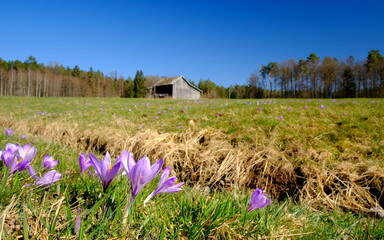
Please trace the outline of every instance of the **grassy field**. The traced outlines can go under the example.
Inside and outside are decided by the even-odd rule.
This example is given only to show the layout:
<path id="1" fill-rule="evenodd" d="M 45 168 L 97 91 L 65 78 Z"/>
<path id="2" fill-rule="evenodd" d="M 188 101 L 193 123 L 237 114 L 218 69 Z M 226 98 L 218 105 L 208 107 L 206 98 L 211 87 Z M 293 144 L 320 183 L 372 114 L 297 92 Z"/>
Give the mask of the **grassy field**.
<path id="1" fill-rule="evenodd" d="M 35 187 L 22 189 L 23 184 L 32 182 L 26 171 L 8 178 L 3 163 L 2 188 L 0 192 L 1 236 L 5 239 L 15 239 L 21 236 L 25 239 L 77 239 L 135 238 L 148 239 L 285 239 L 289 238 L 310 239 L 384 239 L 384 221 L 374 216 L 384 204 L 384 103 L 381 99 L 294 100 L 203 100 L 199 101 L 169 100 L 80 98 L 0 98 L 0 125 L 4 130 L 0 135 L 2 150 L 8 142 L 23 144 L 32 142 L 38 149 L 38 153 L 32 163 L 37 169 L 44 155 L 49 154 L 60 160 L 58 170 L 64 177 L 56 184 L 48 188 Z M 126 225 L 122 225 L 122 213 L 130 190 L 126 176 L 118 177 L 104 195 L 100 184 L 94 177 L 79 173 L 78 158 L 81 152 L 92 153 L 100 157 L 108 151 L 114 157 L 121 154 L 123 149 L 133 153 L 136 160 L 146 154 L 153 162 L 164 157 L 165 166 L 171 166 L 173 175 L 186 184 L 182 192 L 156 196 L 146 207 L 141 202 L 157 185 L 151 186 L 140 194 Z M 256 188 L 265 188 L 273 203 L 265 208 L 246 213 L 250 192 Z M 73 225 L 81 207 L 82 228 L 76 237 Z M 6 127 L 15 131 L 12 137 L 5 136 Z M 27 135 L 22 140 L 19 135 Z"/>

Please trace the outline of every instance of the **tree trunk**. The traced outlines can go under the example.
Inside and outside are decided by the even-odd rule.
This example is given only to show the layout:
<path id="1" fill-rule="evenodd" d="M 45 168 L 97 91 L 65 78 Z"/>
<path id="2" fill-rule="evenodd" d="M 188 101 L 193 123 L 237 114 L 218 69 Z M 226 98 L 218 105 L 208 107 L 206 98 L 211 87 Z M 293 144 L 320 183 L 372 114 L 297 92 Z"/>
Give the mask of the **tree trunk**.
<path id="1" fill-rule="evenodd" d="M 4 70 L 5 69 L 1 68 L 0 77 L 0 96 L 4 96 L 3 89 L 4 82 L 3 81 L 3 74 Z"/>
<path id="2" fill-rule="evenodd" d="M 45 71 L 44 76 L 44 94 L 43 92 L 45 98 L 46 96 L 47 98 L 47 74 Z"/>
<path id="3" fill-rule="evenodd" d="M 31 70 L 32 69 L 28 68 L 28 79 L 27 92 L 27 96 L 30 97 L 31 82 Z"/>

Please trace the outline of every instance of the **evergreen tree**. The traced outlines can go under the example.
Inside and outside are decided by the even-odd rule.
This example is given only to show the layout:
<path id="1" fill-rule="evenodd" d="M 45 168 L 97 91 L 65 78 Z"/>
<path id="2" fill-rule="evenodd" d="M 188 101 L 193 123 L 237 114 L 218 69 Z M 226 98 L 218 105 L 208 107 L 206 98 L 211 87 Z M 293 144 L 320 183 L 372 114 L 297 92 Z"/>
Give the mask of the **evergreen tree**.
<path id="1" fill-rule="evenodd" d="M 139 69 L 136 73 L 135 77 L 133 81 L 134 85 L 134 97 L 136 98 L 140 98 L 145 97 L 146 91 L 145 82 L 145 78 L 143 72 L 140 70 Z"/>
<path id="2" fill-rule="evenodd" d="M 24 64 L 28 67 L 26 68 L 29 68 L 33 70 L 37 69 L 38 65 L 36 58 L 32 56 L 29 56 L 27 60 L 26 60 Z"/>
<path id="3" fill-rule="evenodd" d="M 79 67 L 76 65 L 75 66 L 71 73 L 72 76 L 75 77 L 79 78 L 80 76 L 81 71 Z"/>
<path id="4" fill-rule="evenodd" d="M 320 59 L 316 54 L 312 53 L 311 53 L 309 57 L 308 56 L 306 62 L 308 69 L 308 74 L 310 81 L 312 92 L 312 96 L 313 98 L 318 97 L 318 94 L 317 93 L 319 89 L 319 65 Z"/>
<path id="5" fill-rule="evenodd" d="M 125 80 L 125 84 L 126 94 L 125 96 L 129 98 L 133 98 L 135 94 L 134 93 L 134 86 L 133 81 L 131 77 L 129 77 Z"/>
<path id="6" fill-rule="evenodd" d="M 356 97 L 356 84 L 354 80 L 354 77 L 353 70 L 348 66 L 344 69 L 343 74 L 343 81 L 344 97 L 350 98 L 355 97 Z"/>
<path id="7" fill-rule="evenodd" d="M 367 60 L 365 65 L 368 75 L 370 83 L 371 93 L 370 95 L 373 97 L 383 97 L 384 95 L 384 57 L 381 55 L 379 50 L 371 50 L 368 54 Z"/>

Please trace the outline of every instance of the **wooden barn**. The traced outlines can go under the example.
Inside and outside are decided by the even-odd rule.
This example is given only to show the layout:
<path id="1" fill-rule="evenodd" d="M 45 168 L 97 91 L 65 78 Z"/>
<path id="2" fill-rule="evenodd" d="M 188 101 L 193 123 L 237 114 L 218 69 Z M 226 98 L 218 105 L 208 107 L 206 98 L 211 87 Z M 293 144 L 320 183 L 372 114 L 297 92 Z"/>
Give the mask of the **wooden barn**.
<path id="1" fill-rule="evenodd" d="M 148 88 L 148 93 L 149 97 L 162 98 L 186 99 L 200 99 L 200 93 L 203 91 L 193 85 L 186 79 L 182 76 L 177 76 L 179 77 L 164 78 L 159 81 L 152 86 Z"/>

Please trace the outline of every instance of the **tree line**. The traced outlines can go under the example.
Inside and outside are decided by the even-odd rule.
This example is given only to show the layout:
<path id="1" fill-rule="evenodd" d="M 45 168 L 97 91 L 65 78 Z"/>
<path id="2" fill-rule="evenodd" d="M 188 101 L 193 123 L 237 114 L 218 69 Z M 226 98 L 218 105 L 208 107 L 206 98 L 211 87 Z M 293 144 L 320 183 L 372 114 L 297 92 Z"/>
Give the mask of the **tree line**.
<path id="1" fill-rule="evenodd" d="M 278 63 L 274 62 L 262 66 L 258 73 L 253 73 L 249 78 L 249 85 L 268 90 L 265 93 L 268 97 L 288 97 L 321 98 L 328 98 L 375 97 L 384 97 L 384 59 L 378 50 L 373 50 L 368 53 L 367 59 L 362 61 L 356 61 L 352 56 L 343 61 L 330 57 L 326 57 L 321 60 L 316 54 L 312 53 L 304 60 L 296 61 L 292 59 Z"/>
<path id="2" fill-rule="evenodd" d="M 142 71 L 137 71 L 134 80 L 131 77 L 125 78 L 115 72 L 111 72 L 110 75 L 106 75 L 99 71 L 94 71 L 92 67 L 87 71 L 80 69 L 77 65 L 73 68 L 65 67 L 60 64 L 52 62 L 47 65 L 37 62 L 36 58 L 31 56 L 23 62 L 19 60 L 11 61 L 6 61 L 0 58 L 0 96 L 19 96 L 42 97 L 144 97 L 146 93 L 146 88 L 145 84 L 146 80 Z"/>
<path id="3" fill-rule="evenodd" d="M 271 62 L 262 66 L 256 71 L 250 74 L 246 85 L 232 85 L 228 87 L 219 86 L 209 79 L 202 79 L 196 84 L 190 81 L 194 85 L 203 90 L 202 97 L 209 98 L 277 98 L 281 97 L 292 98 L 341 98 L 364 97 L 384 97 L 384 58 L 378 50 L 371 50 L 365 60 L 356 61 L 352 56 L 345 60 L 340 60 L 330 57 L 326 57 L 321 60 L 316 54 L 312 53 L 304 60 L 297 60 L 291 59 L 281 62 Z M 131 77 L 125 78 L 115 72 L 106 75 L 99 71 L 95 71 L 91 68 L 87 71 L 81 69 L 77 66 L 70 68 L 52 62 L 46 65 L 39 62 L 32 56 L 23 62 L 19 61 L 6 61 L 0 58 L 0 96 L 69 97 L 145 97 L 147 88 L 163 78 L 158 76 L 145 76 L 141 70 L 137 71 L 133 80 Z"/>
<path id="4" fill-rule="evenodd" d="M 249 87 L 253 88 L 255 93 L 259 89 L 259 95 L 266 97 L 283 97 L 306 98 L 342 98 L 365 97 L 384 97 L 384 57 L 380 54 L 379 50 L 371 50 L 368 54 L 365 60 L 356 61 L 352 56 L 344 60 L 340 60 L 327 56 L 321 60 L 316 54 L 312 53 L 304 60 L 295 61 L 291 59 L 281 62 L 272 62 L 261 66 L 259 71 L 251 74 L 249 78 Z"/>
<path id="5" fill-rule="evenodd" d="M 321 60 L 316 54 L 312 53 L 304 60 L 297 60 L 291 59 L 281 62 L 271 62 L 262 66 L 256 71 L 250 74 L 247 85 L 233 85 L 228 88 L 217 86 L 210 80 L 200 80 L 198 87 L 204 90 L 204 96 L 208 98 L 281 98 L 342 98 L 365 97 L 384 97 L 384 57 L 380 54 L 379 50 L 371 50 L 365 60 L 356 61 L 352 56 L 344 60 L 340 60 L 330 57 L 326 57 Z"/>

